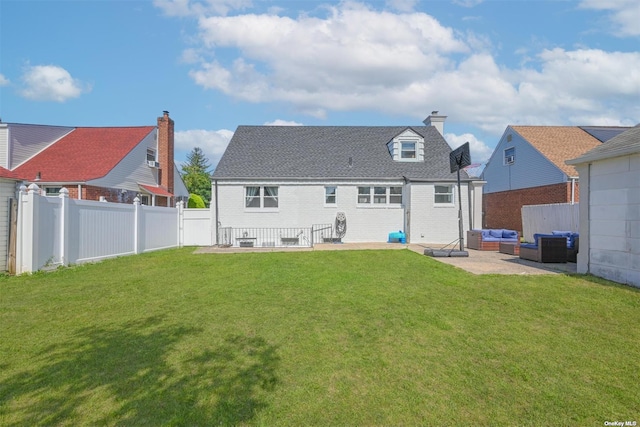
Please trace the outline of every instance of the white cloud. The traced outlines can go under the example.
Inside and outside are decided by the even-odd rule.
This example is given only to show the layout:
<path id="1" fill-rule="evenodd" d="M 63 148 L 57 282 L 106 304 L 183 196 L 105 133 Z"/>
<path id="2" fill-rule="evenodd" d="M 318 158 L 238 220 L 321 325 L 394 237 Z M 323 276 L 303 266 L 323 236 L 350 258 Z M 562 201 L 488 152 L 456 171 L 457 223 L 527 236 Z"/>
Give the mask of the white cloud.
<path id="1" fill-rule="evenodd" d="M 610 11 L 609 18 L 611 22 L 611 26 L 610 31 L 615 34 L 621 37 L 632 37 L 640 35 L 640 3 L 636 0 L 583 0 L 580 4 L 581 8 Z"/>
<path id="2" fill-rule="evenodd" d="M 0 74 L 0 87 L 8 85 L 11 82 L 2 74 Z"/>
<path id="3" fill-rule="evenodd" d="M 195 82 L 205 88 L 219 90 L 228 95 L 252 102 L 286 101 L 295 104 L 299 110 L 322 116 L 325 110 L 343 110 L 372 105 L 370 97 L 381 98 L 396 91 L 402 91 L 411 83 L 452 65 L 446 54 L 467 52 L 468 46 L 456 37 L 452 29 L 441 26 L 435 19 L 423 13 L 396 14 L 371 10 L 358 3 L 344 3 L 339 6 L 328 8 L 328 15 L 324 18 L 301 16 L 296 19 L 273 15 L 247 15 L 202 17 L 199 21 L 200 35 L 203 45 L 211 49 L 234 48 L 243 54 L 227 65 L 219 61 L 204 62 L 190 73 Z"/>
<path id="4" fill-rule="evenodd" d="M 457 135 L 450 133 L 445 133 L 445 139 L 451 148 L 453 149 L 457 148 L 467 142 L 469 142 L 469 148 L 471 156 L 471 160 L 473 164 L 479 164 L 486 163 L 490 157 L 493 151 L 493 149 L 483 142 L 479 140 L 473 135 L 468 133 Z"/>
<path id="5" fill-rule="evenodd" d="M 217 165 L 233 135 L 232 131 L 224 129 L 215 131 L 194 129 L 196 130 L 176 131 L 174 137 L 176 149 L 188 152 L 192 151 L 196 147 L 201 148 L 204 154 L 214 168 Z"/>
<path id="6" fill-rule="evenodd" d="M 27 67 L 22 76 L 22 80 L 24 85 L 20 93 L 26 98 L 39 101 L 49 101 L 64 102 L 70 99 L 79 97 L 83 93 L 91 91 L 91 87 L 72 77 L 68 71 L 61 67 L 53 65 L 38 65 Z"/>
<path id="7" fill-rule="evenodd" d="M 276 119 L 275 121 L 269 122 L 264 123 L 265 126 L 301 126 L 304 124 L 293 121 L 289 121 L 280 119 Z"/>
<path id="8" fill-rule="evenodd" d="M 549 49 L 535 52 L 535 46 L 529 46 L 523 53 L 521 65 L 506 66 L 498 63 L 490 40 L 485 34 L 463 33 L 442 25 L 430 15 L 420 12 L 395 13 L 388 10 L 376 10 L 362 3 L 347 1 L 314 9 L 314 15 L 278 16 L 279 10 L 271 9 L 268 14 L 240 14 L 221 16 L 203 12 L 198 15 L 198 47 L 187 49 L 184 56 L 194 65 L 189 76 L 201 87 L 217 91 L 239 100 L 257 103 L 279 102 L 292 105 L 298 112 L 322 119 L 331 111 L 371 111 L 411 117 L 422 120 L 429 111 L 437 109 L 455 121 L 499 136 L 508 124 L 588 124 L 635 123 L 640 116 L 640 72 L 640 52 L 610 52 L 594 49 Z M 596 3 L 608 11 L 634 11 L 629 1 L 624 8 L 615 8 L 616 1 Z M 481 158 L 486 157 L 487 146 L 476 140 L 475 153 Z M 386 6 L 409 7 L 414 1 L 388 1 Z M 471 7 L 479 2 L 471 0 L 458 3 Z M 596 4 L 585 0 L 583 7 Z"/>

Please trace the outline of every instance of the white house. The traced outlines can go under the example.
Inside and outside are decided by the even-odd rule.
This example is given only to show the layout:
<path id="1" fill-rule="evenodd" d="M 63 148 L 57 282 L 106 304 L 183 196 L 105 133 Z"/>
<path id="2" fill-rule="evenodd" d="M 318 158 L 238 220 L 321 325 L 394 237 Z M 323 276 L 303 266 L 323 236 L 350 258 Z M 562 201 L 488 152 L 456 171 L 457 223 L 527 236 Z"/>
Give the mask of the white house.
<path id="1" fill-rule="evenodd" d="M 239 126 L 213 174 L 212 205 L 216 222 L 223 228 L 291 228 L 330 224 L 331 228 L 323 232 L 323 237 L 341 237 L 343 242 L 385 242 L 390 232 L 405 231 L 408 242 L 443 244 L 454 242 L 459 237 L 456 174 L 449 171 L 450 148 L 442 136 L 442 127 L 445 117 L 433 114 L 424 121 L 425 126 Z M 462 187 L 463 222 L 465 230 L 481 226 L 482 181 L 471 179 L 462 171 Z"/>
<path id="2" fill-rule="evenodd" d="M 566 162 L 578 169 L 581 184 L 580 221 L 580 237 L 577 267 L 578 273 L 589 273 L 624 284 L 640 287 L 640 124 L 613 138 L 606 143 L 593 149 L 581 156 Z"/>

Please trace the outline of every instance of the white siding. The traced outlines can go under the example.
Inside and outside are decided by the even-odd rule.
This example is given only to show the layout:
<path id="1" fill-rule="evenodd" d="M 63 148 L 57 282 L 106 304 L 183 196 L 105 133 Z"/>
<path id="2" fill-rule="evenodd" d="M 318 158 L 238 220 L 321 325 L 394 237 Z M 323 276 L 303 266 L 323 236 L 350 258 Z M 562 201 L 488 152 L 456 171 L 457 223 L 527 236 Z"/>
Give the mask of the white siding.
<path id="1" fill-rule="evenodd" d="M 9 235 L 9 198 L 16 198 L 16 181 L 10 180 L 0 179 L 0 271 L 6 271 L 8 267 L 7 266 Z"/>
<path id="2" fill-rule="evenodd" d="M 402 206 L 357 206 L 357 184 L 326 183 L 337 187 L 337 202 L 335 206 L 324 206 L 325 184 L 267 183 L 253 183 L 246 185 L 277 185 L 279 189 L 279 207 L 276 212 L 271 212 L 245 208 L 244 184 L 218 183 L 219 211 L 219 221 L 222 227 L 261 227 L 265 228 L 294 227 L 310 227 L 315 224 L 335 224 L 337 212 L 344 212 L 347 220 L 347 230 L 343 242 L 380 242 L 387 241 L 389 232 L 404 230 L 404 210 Z M 360 185 L 375 186 L 402 186 L 401 182 L 395 183 L 363 183 Z M 210 205 L 215 209 L 215 201 Z"/>
<path id="3" fill-rule="evenodd" d="M 107 188 L 121 188 L 133 191 L 138 191 L 138 183 L 156 186 L 159 182 L 157 176 L 158 172 L 158 168 L 148 167 L 146 159 L 146 152 L 147 148 L 155 148 L 157 143 L 155 137 L 156 129 L 148 135 L 111 170 L 105 177 L 87 182 L 91 185 Z"/>
<path id="4" fill-rule="evenodd" d="M 482 174 L 483 178 L 487 183 L 484 188 L 484 193 L 490 193 L 534 187 L 566 182 L 566 175 L 517 133 L 508 127 L 493 153 Z M 510 165 L 504 165 L 504 151 L 511 147 L 515 147 L 515 162 Z M 507 141 L 508 134 L 512 137 L 512 141 Z"/>
<path id="5" fill-rule="evenodd" d="M 224 183 L 218 182 L 218 199 L 219 221 L 221 226 L 238 228 L 249 227 L 274 228 L 285 227 L 310 227 L 315 224 L 335 224 L 337 212 L 344 212 L 347 220 L 347 230 L 343 242 L 384 242 L 388 240 L 388 233 L 401 230 L 408 232 L 411 243 L 422 243 L 445 244 L 456 240 L 459 234 L 458 227 L 457 188 L 455 190 L 455 204 L 444 206 L 434 204 L 434 185 L 430 183 L 412 183 L 406 186 L 403 196 L 403 205 L 388 205 L 383 207 L 373 204 L 367 206 L 357 205 L 358 186 L 402 186 L 403 182 L 387 183 L 356 182 L 350 183 L 338 182 L 329 182 L 325 185 L 337 186 L 337 202 L 335 206 L 327 206 L 324 202 L 324 192 L 325 184 L 285 183 L 261 183 L 253 182 L 246 185 L 277 185 L 279 189 L 279 208 L 275 211 L 270 211 L 245 208 L 245 184 L 241 183 Z M 465 182 L 462 187 L 464 230 L 469 229 L 469 191 Z M 410 230 L 406 226 L 407 210 L 410 214 Z M 479 194 L 481 203 L 481 187 L 477 187 Z M 212 201 L 211 208 L 215 210 L 215 201 Z"/>
<path id="6" fill-rule="evenodd" d="M 9 165 L 6 169 L 14 169 L 27 160 L 64 136 L 75 129 L 68 127 L 18 124 L 9 124 L 9 152 L 8 150 Z"/>
<path id="7" fill-rule="evenodd" d="M 459 237 L 458 202 L 457 185 L 454 185 L 455 204 L 435 204 L 435 192 L 433 184 L 421 184 L 411 183 L 411 210 L 410 214 L 411 238 L 412 243 L 446 244 L 456 241 Z M 462 193 L 462 211 L 464 232 L 470 228 L 468 197 L 469 193 L 466 183 L 461 185 Z M 441 183 L 446 186 L 453 183 Z"/>
<path id="8" fill-rule="evenodd" d="M 640 154 L 597 161 L 592 164 L 590 168 L 580 168 L 581 172 L 589 172 L 589 220 L 581 229 L 582 234 L 584 226 L 589 234 L 588 258 L 583 255 L 579 259 L 579 271 L 587 270 L 595 275 L 618 282 L 640 287 Z M 583 264 L 588 261 L 588 268 Z"/>

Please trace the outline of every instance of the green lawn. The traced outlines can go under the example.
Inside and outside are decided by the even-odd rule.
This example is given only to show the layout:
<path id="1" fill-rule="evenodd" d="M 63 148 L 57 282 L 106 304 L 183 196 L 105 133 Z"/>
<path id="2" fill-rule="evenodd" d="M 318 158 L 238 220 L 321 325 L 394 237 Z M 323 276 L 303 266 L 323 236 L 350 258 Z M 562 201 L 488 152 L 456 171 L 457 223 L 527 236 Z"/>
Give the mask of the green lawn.
<path id="1" fill-rule="evenodd" d="M 603 426 L 605 421 L 640 421 L 640 291 L 583 276 L 476 276 L 407 250 L 195 255 L 187 248 L 134 256 L 28 276 L 0 278 L 0 426 L 65 425 L 154 425 L 365 426 L 462 425 Z"/>

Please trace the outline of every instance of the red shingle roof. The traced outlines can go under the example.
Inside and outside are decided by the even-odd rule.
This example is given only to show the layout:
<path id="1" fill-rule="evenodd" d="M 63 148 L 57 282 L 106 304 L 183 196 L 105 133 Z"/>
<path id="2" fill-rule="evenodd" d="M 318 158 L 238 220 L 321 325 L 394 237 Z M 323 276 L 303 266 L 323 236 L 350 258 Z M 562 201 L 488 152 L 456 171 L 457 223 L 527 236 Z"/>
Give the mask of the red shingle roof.
<path id="1" fill-rule="evenodd" d="M 163 188 L 165 187 L 146 185 L 142 184 L 138 184 L 139 186 L 152 194 L 160 196 L 173 197 L 173 193 L 172 195 L 167 189 Z"/>
<path id="2" fill-rule="evenodd" d="M 5 178 L 19 180 L 25 180 L 25 178 L 21 176 L 20 176 L 14 172 L 9 170 L 2 167 L 0 167 L 0 178 Z"/>
<path id="3" fill-rule="evenodd" d="M 87 128 L 77 128 L 55 143 L 29 160 L 24 164 L 14 170 L 17 175 L 33 178 L 39 171 L 41 180 L 47 182 L 82 182 L 103 177 L 109 173 L 135 146 L 154 130 L 153 126 L 139 127 Z"/>

